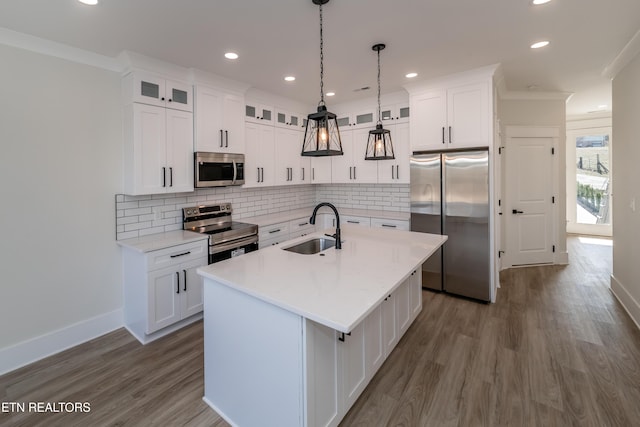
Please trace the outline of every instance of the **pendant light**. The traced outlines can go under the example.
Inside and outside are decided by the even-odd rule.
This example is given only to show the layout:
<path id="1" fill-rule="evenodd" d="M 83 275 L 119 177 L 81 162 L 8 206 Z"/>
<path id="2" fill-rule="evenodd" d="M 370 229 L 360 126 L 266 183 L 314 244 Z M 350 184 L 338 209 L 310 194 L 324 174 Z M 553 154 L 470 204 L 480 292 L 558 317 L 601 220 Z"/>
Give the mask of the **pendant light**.
<path id="1" fill-rule="evenodd" d="M 324 94 L 323 79 L 324 75 L 323 60 L 323 23 L 322 6 L 330 0 L 311 0 L 315 5 L 319 5 L 320 17 L 320 89 L 321 99 L 317 108 L 317 112 L 309 114 L 306 127 L 301 156 L 332 156 L 343 155 L 341 140 L 336 115 L 327 110 L 324 100 Z"/>
<path id="2" fill-rule="evenodd" d="M 381 91 L 380 74 L 380 51 L 386 47 L 385 44 L 377 44 L 372 46 L 372 50 L 376 51 L 378 56 L 378 74 L 377 78 L 378 88 L 378 121 L 375 129 L 370 131 L 369 134 L 365 156 L 365 160 L 387 160 L 395 158 L 390 131 L 383 128 L 381 116 L 381 108 L 380 95 Z"/>

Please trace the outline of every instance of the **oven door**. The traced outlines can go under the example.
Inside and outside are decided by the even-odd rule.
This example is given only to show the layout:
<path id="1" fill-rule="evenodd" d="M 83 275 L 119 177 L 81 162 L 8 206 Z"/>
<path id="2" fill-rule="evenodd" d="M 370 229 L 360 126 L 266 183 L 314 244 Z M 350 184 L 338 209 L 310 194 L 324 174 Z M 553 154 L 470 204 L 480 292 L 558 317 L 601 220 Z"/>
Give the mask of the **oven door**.
<path id="1" fill-rule="evenodd" d="M 244 184 L 244 154 L 195 152 L 195 159 L 194 170 L 195 174 L 194 179 L 194 184 L 196 188 L 238 185 Z"/>
<path id="2" fill-rule="evenodd" d="M 258 235 L 254 235 L 249 237 L 211 246 L 209 248 L 209 264 L 228 259 L 254 251 L 258 249 Z"/>

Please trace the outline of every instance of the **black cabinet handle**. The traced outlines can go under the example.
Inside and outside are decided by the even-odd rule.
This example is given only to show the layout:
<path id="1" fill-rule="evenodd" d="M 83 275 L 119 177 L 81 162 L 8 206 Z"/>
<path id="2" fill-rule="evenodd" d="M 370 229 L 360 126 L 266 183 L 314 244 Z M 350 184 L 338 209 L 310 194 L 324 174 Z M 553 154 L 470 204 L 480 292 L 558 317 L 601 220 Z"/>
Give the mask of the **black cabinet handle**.
<path id="1" fill-rule="evenodd" d="M 220 129 L 220 147 L 223 147 L 223 131 L 224 130 Z"/>
<path id="2" fill-rule="evenodd" d="M 161 97 L 161 99 L 160 97 L 161 101 L 165 101 L 165 97 Z"/>
<path id="3" fill-rule="evenodd" d="M 172 167 L 169 167 L 170 177 L 170 185 L 168 186 L 172 187 L 173 180 L 172 173 Z"/>
<path id="4" fill-rule="evenodd" d="M 356 166 L 354 166 L 353 169 L 353 178 L 354 180 L 358 179 L 356 177 Z"/>
<path id="5" fill-rule="evenodd" d="M 397 165 L 396 168 L 396 179 L 399 179 L 399 165 Z"/>
<path id="6" fill-rule="evenodd" d="M 306 180 L 305 179 L 305 168 L 302 168 L 302 181 Z"/>
<path id="7" fill-rule="evenodd" d="M 519 210 L 513 209 L 512 212 L 512 214 L 521 214 L 525 212 Z"/>
<path id="8" fill-rule="evenodd" d="M 180 291 L 180 287 L 179 272 L 176 272 L 177 282 L 177 288 L 176 292 L 178 295 Z"/>
<path id="9" fill-rule="evenodd" d="M 445 144 L 445 127 L 442 127 L 442 143 Z"/>
<path id="10" fill-rule="evenodd" d="M 449 144 L 453 143 L 452 142 L 452 135 L 451 137 L 452 128 L 450 125 L 448 129 L 449 133 Z"/>
<path id="11" fill-rule="evenodd" d="M 187 290 L 187 275 L 186 270 L 183 270 L 184 277 L 183 290 L 184 291 L 186 292 Z"/>
<path id="12" fill-rule="evenodd" d="M 346 333 L 340 332 L 339 337 L 338 335 L 338 340 L 342 342 L 346 341 L 345 340 L 345 335 L 351 336 L 351 334 L 350 332 L 345 334 Z"/>
<path id="13" fill-rule="evenodd" d="M 183 253 L 172 255 L 171 254 L 170 258 L 175 258 L 187 255 L 191 253 L 191 251 L 188 251 Z"/>
<path id="14" fill-rule="evenodd" d="M 300 223 L 297 225 L 301 226 L 304 226 L 310 224 L 307 222 L 303 222 L 305 223 Z"/>
<path id="15" fill-rule="evenodd" d="M 225 147 L 228 148 L 228 132 L 229 131 L 225 130 Z"/>
<path id="16" fill-rule="evenodd" d="M 168 99 L 168 102 L 172 102 L 172 99 Z"/>
<path id="17" fill-rule="evenodd" d="M 269 232 L 270 234 L 279 232 L 282 230 L 280 229 L 276 229 L 274 230 L 270 230 Z"/>
<path id="18" fill-rule="evenodd" d="M 382 224 L 382 227 L 395 228 L 397 228 L 397 226 L 395 225 L 386 224 Z"/>
<path id="19" fill-rule="evenodd" d="M 358 221 L 348 220 L 345 222 L 355 224 L 359 224 L 360 222 Z"/>

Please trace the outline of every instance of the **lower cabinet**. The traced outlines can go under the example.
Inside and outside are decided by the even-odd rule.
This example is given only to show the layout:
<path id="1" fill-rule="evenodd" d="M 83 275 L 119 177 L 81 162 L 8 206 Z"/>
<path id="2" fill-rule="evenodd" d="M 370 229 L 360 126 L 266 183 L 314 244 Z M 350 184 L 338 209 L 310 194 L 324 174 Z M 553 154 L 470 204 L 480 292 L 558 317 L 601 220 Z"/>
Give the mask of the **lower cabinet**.
<path id="1" fill-rule="evenodd" d="M 307 426 L 336 426 L 355 402 L 395 347 L 422 308 L 421 279 L 421 270 L 416 270 L 357 326 L 348 335 L 306 319 Z"/>
<path id="2" fill-rule="evenodd" d="M 208 249 L 207 240 L 196 242 L 144 253 L 125 248 L 123 254 L 125 307 L 124 305 L 125 326 L 143 345 L 166 334 L 201 317 L 194 317 L 203 311 L 203 280 L 196 272 L 197 268 L 207 265 L 207 255 Z"/>

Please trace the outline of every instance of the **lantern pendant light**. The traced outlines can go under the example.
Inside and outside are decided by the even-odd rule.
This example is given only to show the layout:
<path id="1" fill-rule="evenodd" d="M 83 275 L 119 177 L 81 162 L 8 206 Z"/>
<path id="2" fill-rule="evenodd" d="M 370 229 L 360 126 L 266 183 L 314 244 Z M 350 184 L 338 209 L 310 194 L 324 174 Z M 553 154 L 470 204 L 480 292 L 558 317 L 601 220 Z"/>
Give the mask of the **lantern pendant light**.
<path id="1" fill-rule="evenodd" d="M 384 160 L 395 159 L 390 131 L 383 128 L 381 116 L 381 109 L 380 94 L 381 90 L 380 77 L 380 51 L 386 47 L 385 44 L 377 44 L 372 46 L 372 50 L 376 51 L 378 56 L 378 74 L 377 78 L 378 86 L 378 121 L 375 129 L 370 131 L 369 134 L 365 156 L 365 160 Z"/>
<path id="2" fill-rule="evenodd" d="M 337 122 L 337 116 L 327 110 L 324 100 L 323 75 L 324 75 L 323 60 L 323 23 L 322 6 L 330 0 L 311 0 L 314 4 L 319 5 L 320 17 L 320 89 L 321 99 L 317 108 L 317 112 L 309 114 L 306 126 L 301 156 L 332 156 L 343 155 L 341 139 Z"/>

